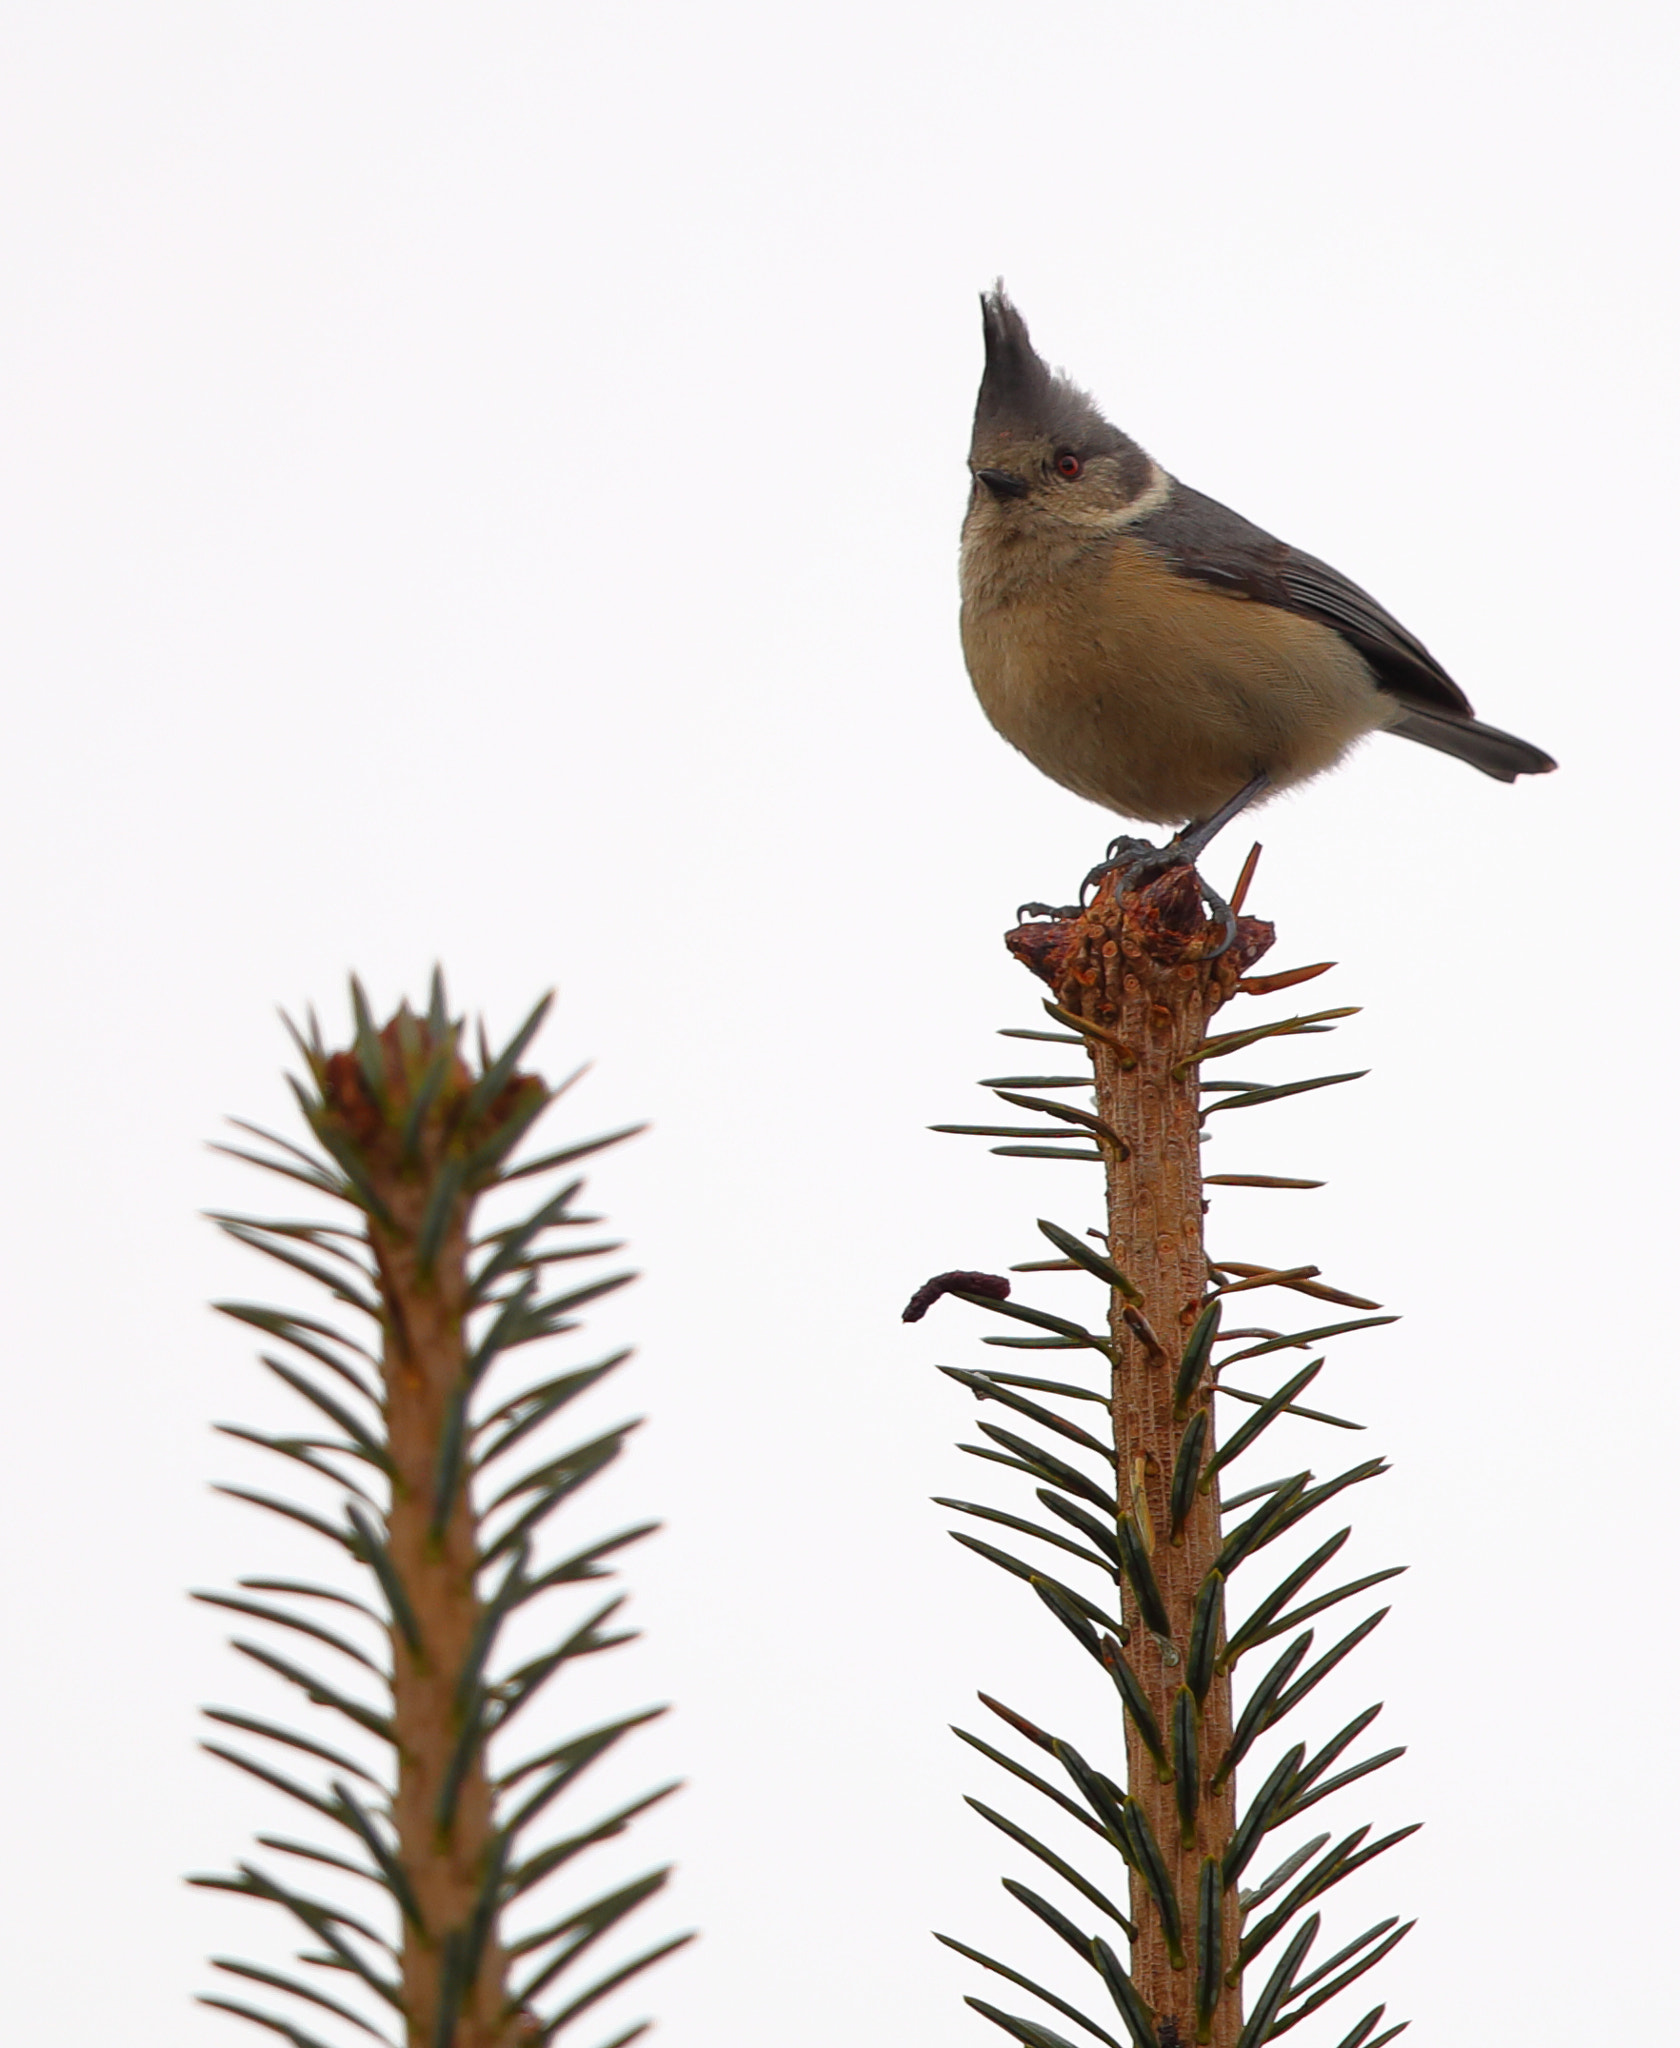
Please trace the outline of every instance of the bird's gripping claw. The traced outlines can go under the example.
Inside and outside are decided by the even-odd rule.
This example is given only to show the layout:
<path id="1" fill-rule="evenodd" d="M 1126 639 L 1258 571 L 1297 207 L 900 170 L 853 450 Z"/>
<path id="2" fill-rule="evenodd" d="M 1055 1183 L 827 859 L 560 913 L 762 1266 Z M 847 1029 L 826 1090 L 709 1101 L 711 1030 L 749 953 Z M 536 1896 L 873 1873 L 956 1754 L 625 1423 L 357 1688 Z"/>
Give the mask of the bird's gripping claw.
<path id="1" fill-rule="evenodd" d="M 1263 773 L 1255 775 L 1237 794 L 1206 819 L 1190 823 L 1163 846 L 1132 836 L 1120 836 L 1108 844 L 1105 860 L 1091 869 L 1082 882 L 1077 905 L 1060 907 L 1035 902 L 1020 905 L 1016 916 L 1021 920 L 1033 915 L 1070 920 L 1083 914 L 1093 890 L 1110 874 L 1117 876 L 1117 890 L 1135 890 L 1175 866 L 1191 866 L 1206 906 L 1224 925 L 1220 943 L 1207 958 L 1217 959 L 1232 946 L 1237 934 L 1236 913 L 1196 870 L 1197 859 L 1216 835 L 1267 787 L 1268 777 Z"/>

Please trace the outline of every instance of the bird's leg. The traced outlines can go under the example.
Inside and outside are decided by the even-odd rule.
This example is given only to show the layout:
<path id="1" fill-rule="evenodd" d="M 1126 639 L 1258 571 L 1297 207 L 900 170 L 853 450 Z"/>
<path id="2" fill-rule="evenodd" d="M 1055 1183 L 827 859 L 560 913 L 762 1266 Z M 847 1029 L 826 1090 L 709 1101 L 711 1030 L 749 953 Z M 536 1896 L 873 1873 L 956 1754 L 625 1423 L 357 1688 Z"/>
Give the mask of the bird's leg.
<path id="1" fill-rule="evenodd" d="M 1119 888 L 1131 889 L 1179 864 L 1194 867 L 1201 854 L 1221 830 L 1269 786 L 1269 776 L 1262 770 L 1205 820 L 1192 820 L 1162 847 L 1128 835 L 1110 842 L 1105 860 L 1089 872 L 1080 888 L 1081 906 L 1094 886 L 1110 873 L 1120 876 Z M 1198 873 L 1196 878 L 1208 907 L 1221 919 L 1226 929 L 1215 957 L 1227 950 L 1237 934 L 1235 913 Z"/>
<path id="2" fill-rule="evenodd" d="M 1110 843 L 1105 860 L 1089 872 L 1080 888 L 1082 902 L 1095 885 L 1112 872 L 1122 877 L 1122 887 L 1130 888 L 1179 864 L 1193 865 L 1217 834 L 1268 787 L 1269 778 L 1263 770 L 1205 820 L 1192 820 L 1162 846 L 1131 836 L 1118 837 Z"/>
<path id="3" fill-rule="evenodd" d="M 1092 889 L 1108 874 L 1118 874 L 1121 889 L 1134 888 L 1173 867 L 1188 864 L 1194 871 L 1196 862 L 1218 833 L 1270 785 L 1265 771 L 1256 774 L 1235 795 L 1204 820 L 1192 820 L 1162 847 L 1135 836 L 1119 836 L 1108 844 L 1105 860 L 1092 869 L 1082 882 L 1077 904 L 1060 907 L 1034 901 L 1018 906 L 1017 917 L 1022 920 L 1030 916 L 1070 920 L 1082 914 Z M 1218 953 L 1226 951 L 1236 936 L 1236 917 L 1228 904 L 1197 874 L 1197 881 L 1207 905 L 1222 921 L 1226 929 Z"/>
<path id="4" fill-rule="evenodd" d="M 1191 822 L 1179 832 L 1163 851 L 1173 856 L 1171 864 L 1186 858 L 1193 864 L 1221 830 L 1269 787 L 1269 776 L 1262 770 L 1206 820 Z"/>

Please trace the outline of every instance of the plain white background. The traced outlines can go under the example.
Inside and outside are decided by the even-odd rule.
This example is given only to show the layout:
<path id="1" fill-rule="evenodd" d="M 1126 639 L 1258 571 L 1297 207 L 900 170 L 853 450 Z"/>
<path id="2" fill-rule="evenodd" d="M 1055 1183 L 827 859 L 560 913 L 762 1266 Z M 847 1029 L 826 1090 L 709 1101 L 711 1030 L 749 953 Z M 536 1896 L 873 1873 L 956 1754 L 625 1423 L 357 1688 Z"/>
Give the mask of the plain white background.
<path id="1" fill-rule="evenodd" d="M 945 1731 L 981 1687 L 1111 1742 L 1100 1686 L 1022 1591 L 951 1545 L 934 1492 L 1021 1502 L 950 1448 L 970 1408 L 933 1364 L 995 1362 L 958 1304 L 906 1331 L 897 1310 L 928 1273 L 1034 1256 L 1033 1216 L 1093 1221 L 1094 1189 L 922 1128 L 981 1110 L 974 1077 L 1024 1068 L 995 1027 L 1036 1021 L 1038 990 L 1000 947 L 1016 901 L 1072 885 L 1111 828 L 996 741 L 973 705 L 955 643 L 954 554 L 983 283 L 1005 275 L 1044 346 L 1173 470 L 1365 581 L 1439 652 L 1487 716 L 1552 748 L 1563 772 L 1512 790 L 1388 740 L 1265 816 L 1256 909 L 1280 925 L 1274 965 L 1340 960 L 1313 995 L 1366 1007 L 1344 1035 L 1253 1062 L 1266 1078 L 1370 1065 L 1370 1080 L 1256 1115 L 1216 1142 L 1221 1165 L 1328 1178 L 1326 1193 L 1221 1199 L 1215 1254 L 1320 1265 L 1407 1319 L 1349 1344 L 1325 1378 L 1397 1469 L 1357 1502 L 1351 1563 L 1410 1562 L 1395 1614 L 1322 1718 L 1381 1696 L 1406 1762 L 1342 1801 L 1346 1822 L 1427 1820 L 1336 1923 L 1423 1915 L 1379 1982 L 1420 2042 L 1656 2039 L 1667 2019 L 1674 1834 L 1671 1587 L 1672 927 L 1675 23 L 1652 5 L 1354 4 L 761 5 L 25 4 L 0 12 L 6 1122 L 3 1584 L 7 2006 L 16 2039 L 224 2044 L 246 2030 L 190 2006 L 208 1949 L 280 1959 L 283 1928 L 178 1883 L 237 1858 L 280 1809 L 193 1750 L 195 1705 L 278 1706 L 184 1591 L 305 1558 L 208 1483 L 257 1475 L 208 1422 L 297 1420 L 207 1298 L 284 1292 L 196 1212 L 293 1206 L 205 1148 L 227 1113 L 284 1121 L 279 1003 L 343 1024 L 352 966 L 387 1007 L 444 961 L 457 997 L 505 1033 L 547 985 L 562 991 L 541 1064 L 599 1063 L 554 1120 L 560 1134 L 653 1119 L 591 1184 L 648 1274 L 587 1340 L 635 1339 L 640 1360 L 590 1415 L 654 1418 L 577 1533 L 652 1512 L 669 1524 L 628 1573 L 645 1638 L 554 1704 L 554 1726 L 661 1697 L 680 1704 L 614 1783 L 691 1778 L 627 1853 L 682 1865 L 647 1933 L 697 1923 L 706 1938 L 612 2010 L 682 2044 L 980 2043 L 976 1973 L 928 1939 L 930 1925 L 1060 1971 L 996 1880 L 1019 1865 L 959 1801 L 999 1788 Z M 1296 2036 L 1329 2048 L 1363 2006 Z"/>

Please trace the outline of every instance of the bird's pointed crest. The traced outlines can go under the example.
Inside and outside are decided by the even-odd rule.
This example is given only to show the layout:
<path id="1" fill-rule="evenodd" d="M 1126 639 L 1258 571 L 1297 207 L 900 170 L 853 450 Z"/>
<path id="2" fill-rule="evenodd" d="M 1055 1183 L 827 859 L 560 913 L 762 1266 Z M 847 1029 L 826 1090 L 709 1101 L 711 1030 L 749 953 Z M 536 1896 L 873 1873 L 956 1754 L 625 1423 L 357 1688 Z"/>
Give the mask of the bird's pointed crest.
<path id="1" fill-rule="evenodd" d="M 1101 439 L 1121 447 L 1125 439 L 1105 421 L 1090 397 L 1064 377 L 1052 371 L 1032 345 L 1026 322 L 1000 282 L 981 298 L 985 352 L 985 366 L 977 402 L 974 426 L 976 448 L 1005 442 L 1062 441 L 1084 446 Z"/>
<path id="2" fill-rule="evenodd" d="M 1007 296 L 1001 281 L 981 298 L 986 363 L 976 408 L 976 424 L 994 431 L 1033 432 L 1045 414 L 1052 378 L 1050 370 L 1033 348 L 1025 320 Z"/>

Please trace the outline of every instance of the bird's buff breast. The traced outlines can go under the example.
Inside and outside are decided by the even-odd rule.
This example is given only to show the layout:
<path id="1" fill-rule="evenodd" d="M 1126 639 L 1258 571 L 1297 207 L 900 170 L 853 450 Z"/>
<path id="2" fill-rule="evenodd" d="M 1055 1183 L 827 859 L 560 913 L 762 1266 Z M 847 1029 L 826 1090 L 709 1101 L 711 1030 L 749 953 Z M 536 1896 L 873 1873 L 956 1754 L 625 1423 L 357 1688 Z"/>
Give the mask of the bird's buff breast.
<path id="1" fill-rule="evenodd" d="M 1262 770 L 1281 788 L 1327 769 L 1360 736 L 1388 722 L 1395 707 L 1378 692 L 1366 663 L 1335 631 L 1314 621 L 1198 584 L 1174 573 L 1147 545 L 1128 538 L 1038 564 L 1033 547 L 1002 549 L 994 541 L 970 536 L 962 558 L 962 638 L 967 667 L 982 706 L 994 727 L 1045 773 L 1076 793 L 1127 817 L 1164 825 L 1206 815 Z"/>

